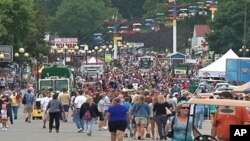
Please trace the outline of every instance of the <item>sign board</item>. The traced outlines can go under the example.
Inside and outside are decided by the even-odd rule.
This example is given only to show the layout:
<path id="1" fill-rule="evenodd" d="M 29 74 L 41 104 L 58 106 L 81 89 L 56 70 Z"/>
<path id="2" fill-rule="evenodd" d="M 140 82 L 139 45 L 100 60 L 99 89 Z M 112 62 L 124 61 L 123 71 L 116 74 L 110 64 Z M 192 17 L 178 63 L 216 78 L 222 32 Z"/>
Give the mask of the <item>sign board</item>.
<path id="1" fill-rule="evenodd" d="M 144 47 L 144 43 L 134 43 L 133 47 L 134 46 L 136 48 L 140 47 Z"/>
<path id="2" fill-rule="evenodd" d="M 78 44 L 78 38 L 55 38 L 55 44 Z"/>
<path id="3" fill-rule="evenodd" d="M 173 73 L 176 75 L 188 75 L 188 71 L 189 69 L 187 65 L 174 65 L 173 68 Z"/>
<path id="4" fill-rule="evenodd" d="M 118 41 L 123 39 L 121 38 L 123 37 L 114 37 L 114 40 Z"/>
<path id="5" fill-rule="evenodd" d="M 4 54 L 4 59 L 0 61 L 3 62 L 9 62 L 13 61 L 13 46 L 11 45 L 0 45 L 0 52 Z"/>
<path id="6" fill-rule="evenodd" d="M 110 54 L 105 54 L 105 62 L 109 63 L 110 62 L 112 61 L 112 55 Z"/>
<path id="7" fill-rule="evenodd" d="M 186 75 L 187 73 L 187 71 L 185 70 L 179 69 L 175 69 L 174 72 L 174 74 L 179 75 Z"/>
<path id="8" fill-rule="evenodd" d="M 192 64 L 196 64 L 198 62 L 197 59 L 185 59 L 185 63 L 187 63 L 190 64 L 188 63 Z"/>

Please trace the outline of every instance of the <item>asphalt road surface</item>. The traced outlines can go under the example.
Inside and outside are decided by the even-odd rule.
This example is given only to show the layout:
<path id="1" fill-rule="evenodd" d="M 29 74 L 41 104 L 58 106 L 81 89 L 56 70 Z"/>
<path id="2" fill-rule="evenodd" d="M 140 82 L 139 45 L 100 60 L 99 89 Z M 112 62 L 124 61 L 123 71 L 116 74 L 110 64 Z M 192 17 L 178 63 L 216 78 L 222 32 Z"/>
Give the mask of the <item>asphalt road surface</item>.
<path id="1" fill-rule="evenodd" d="M 0 131 L 0 140 L 3 141 L 56 141 L 81 141 L 85 140 L 90 141 L 110 141 L 110 133 L 107 131 L 97 131 L 97 124 L 94 125 L 92 136 L 88 137 L 86 133 L 77 133 L 76 124 L 71 120 L 71 116 L 67 123 L 61 121 L 60 132 L 56 133 L 54 129 L 50 134 L 48 128 L 48 122 L 47 124 L 47 128 L 42 128 L 42 120 L 38 119 L 32 120 L 31 123 L 26 123 L 24 120 L 24 116 L 22 112 L 22 109 L 19 109 L 19 118 L 16 120 L 14 120 L 14 124 L 12 126 L 9 122 L 8 125 L 9 126 L 7 131 Z M 199 130 L 204 134 L 210 134 L 211 125 L 209 120 L 208 122 L 208 120 L 204 122 L 203 130 Z M 125 138 L 124 141 L 132 141 L 136 139 L 129 138 Z M 149 138 L 145 140 L 153 140 Z"/>

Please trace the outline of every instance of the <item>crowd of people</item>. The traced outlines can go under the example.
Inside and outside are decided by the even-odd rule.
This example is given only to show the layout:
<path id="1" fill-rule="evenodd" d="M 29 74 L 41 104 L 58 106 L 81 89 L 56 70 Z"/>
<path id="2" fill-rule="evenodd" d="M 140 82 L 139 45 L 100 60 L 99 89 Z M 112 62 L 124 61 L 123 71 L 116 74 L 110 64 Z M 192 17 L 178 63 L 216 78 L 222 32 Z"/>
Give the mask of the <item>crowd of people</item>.
<path id="1" fill-rule="evenodd" d="M 132 63 L 135 58 L 131 58 L 127 65 L 122 64 L 122 69 L 117 68 L 113 68 L 106 66 L 106 70 L 103 74 L 91 79 L 95 83 L 87 83 L 81 80 L 85 76 L 78 76 L 79 80 L 75 83 L 78 85 L 77 90 L 71 92 L 64 88 L 60 91 L 54 91 L 53 88 L 39 92 L 39 95 L 31 86 L 24 90 L 11 90 L 6 87 L 1 90 L 1 95 L 0 103 L 2 130 L 7 130 L 8 119 L 12 125 L 17 118 L 20 105 L 24 104 L 25 121 L 27 124 L 31 123 L 32 114 L 34 105 L 39 108 L 43 114 L 42 119 L 42 128 L 47 128 L 47 121 L 49 121 L 48 126 L 49 132 L 53 132 L 54 128 L 56 133 L 60 133 L 60 122 L 67 123 L 72 118 L 76 128 L 77 133 L 85 132 L 87 136 L 93 136 L 93 127 L 95 122 L 98 122 L 98 131 L 102 131 L 109 130 L 111 137 L 111 141 L 123 141 L 124 137 L 133 138 L 139 140 L 145 140 L 145 138 L 150 138 L 153 140 L 166 140 L 170 137 L 174 141 L 181 141 L 185 140 L 190 141 L 200 135 L 199 130 L 203 128 L 205 109 L 209 109 L 208 115 L 211 119 L 211 136 L 216 137 L 221 141 L 229 141 L 229 124 L 248 124 L 250 120 L 249 114 L 245 107 L 237 108 L 234 114 L 230 114 L 230 118 L 221 114 L 217 105 L 196 105 L 194 109 L 187 101 L 192 97 L 199 97 L 188 90 L 193 74 L 191 71 L 188 76 L 184 78 L 172 75 L 171 65 L 161 65 L 154 63 L 147 72 L 142 72 L 139 66 Z M 232 94 L 228 92 L 220 94 L 220 98 L 232 98 Z M 224 132 L 219 132 L 222 128 Z M 213 96 L 208 98 L 214 99 Z"/>

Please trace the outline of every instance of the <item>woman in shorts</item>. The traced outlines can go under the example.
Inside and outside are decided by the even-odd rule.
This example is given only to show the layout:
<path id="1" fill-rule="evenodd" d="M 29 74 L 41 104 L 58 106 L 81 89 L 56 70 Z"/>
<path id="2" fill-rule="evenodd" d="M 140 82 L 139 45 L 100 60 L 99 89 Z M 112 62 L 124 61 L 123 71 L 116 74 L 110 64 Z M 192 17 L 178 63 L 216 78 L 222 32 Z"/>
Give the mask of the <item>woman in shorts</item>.
<path id="1" fill-rule="evenodd" d="M 118 97 L 117 97 L 112 100 L 112 106 L 110 106 L 106 113 L 107 118 L 108 122 L 109 130 L 111 134 L 111 141 L 123 141 L 124 135 L 124 131 L 126 130 L 127 126 L 128 109 L 125 106 L 121 105 L 121 99 Z"/>
<path id="2" fill-rule="evenodd" d="M 214 116 L 217 110 L 217 105 L 209 105 L 210 119 L 212 125 L 214 117 Z M 212 96 L 210 96 L 209 99 L 214 99 L 214 97 Z"/>

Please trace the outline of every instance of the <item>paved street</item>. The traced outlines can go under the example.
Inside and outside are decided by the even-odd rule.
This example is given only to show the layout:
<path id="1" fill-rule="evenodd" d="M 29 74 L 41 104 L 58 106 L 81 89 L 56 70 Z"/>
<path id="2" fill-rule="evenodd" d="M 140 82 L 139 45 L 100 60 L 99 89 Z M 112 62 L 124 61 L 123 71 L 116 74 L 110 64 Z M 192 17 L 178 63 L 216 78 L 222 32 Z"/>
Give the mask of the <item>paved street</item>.
<path id="1" fill-rule="evenodd" d="M 36 119 L 37 120 L 32 120 L 31 123 L 25 123 L 23 114 L 20 111 L 19 119 L 14 121 L 14 125 L 9 125 L 8 131 L 0 131 L 0 136 L 1 140 L 12 141 L 42 141 L 46 140 L 51 141 L 78 141 L 87 139 L 89 141 L 101 141 L 99 140 L 105 141 L 109 141 L 110 139 L 110 135 L 108 131 L 97 131 L 97 125 L 94 126 L 94 128 L 93 133 L 91 137 L 89 137 L 84 133 L 76 133 L 77 130 L 75 125 L 73 121 L 70 121 L 66 123 L 61 122 L 60 133 L 55 133 L 55 131 L 51 133 L 48 132 L 48 128 L 44 129 L 42 127 L 42 120 Z M 210 121 L 206 121 L 205 120 L 203 129 L 200 131 L 203 133 L 209 134 L 210 132 Z M 135 140 L 130 138 L 125 138 L 124 141 L 130 141 Z M 145 139 L 148 140 L 152 140 L 150 139 Z"/>

